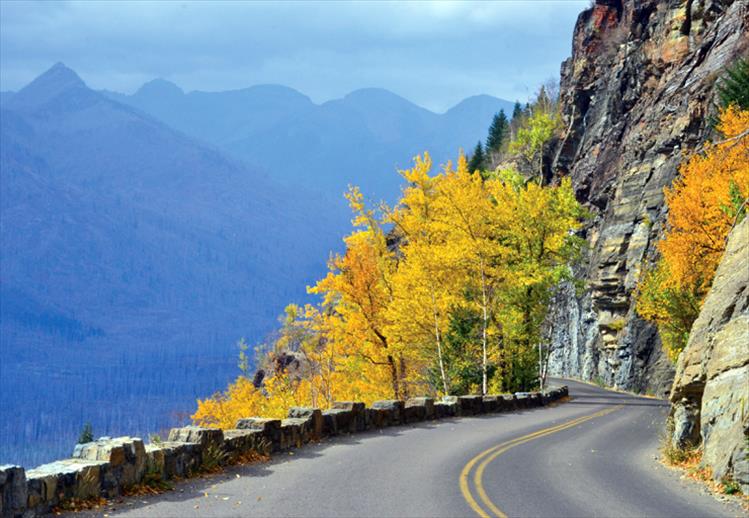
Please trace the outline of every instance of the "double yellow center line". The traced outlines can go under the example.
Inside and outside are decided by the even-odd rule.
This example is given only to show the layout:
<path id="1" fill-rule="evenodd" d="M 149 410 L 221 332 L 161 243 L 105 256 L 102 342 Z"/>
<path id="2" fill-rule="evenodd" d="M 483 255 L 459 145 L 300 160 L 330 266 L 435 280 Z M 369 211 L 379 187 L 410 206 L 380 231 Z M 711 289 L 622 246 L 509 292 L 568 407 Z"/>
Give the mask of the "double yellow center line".
<path id="1" fill-rule="evenodd" d="M 507 518 L 506 514 L 501 511 L 489 498 L 483 486 L 482 479 L 485 469 L 491 462 L 511 448 L 560 431 L 574 427 L 589 420 L 606 415 L 622 407 L 621 405 L 604 409 L 595 413 L 568 421 L 564 423 L 537 431 L 496 445 L 478 454 L 467 463 L 460 474 L 460 489 L 463 496 L 471 508 L 482 518 L 489 518 L 493 515 L 499 518 Z M 470 483 L 472 470 L 473 474 L 472 480 L 475 492 L 484 507 L 480 505 L 471 490 Z"/>

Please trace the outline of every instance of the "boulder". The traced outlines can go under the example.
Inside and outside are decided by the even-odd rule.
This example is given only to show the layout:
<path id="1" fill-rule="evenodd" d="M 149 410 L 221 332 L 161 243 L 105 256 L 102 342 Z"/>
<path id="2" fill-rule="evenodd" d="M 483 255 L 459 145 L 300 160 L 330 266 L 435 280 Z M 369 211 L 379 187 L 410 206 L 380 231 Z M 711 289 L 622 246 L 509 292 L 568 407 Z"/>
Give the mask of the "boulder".
<path id="1" fill-rule="evenodd" d="M 458 416 L 460 415 L 460 409 L 457 402 L 457 398 L 453 396 L 445 396 L 443 400 L 439 401 L 434 404 L 436 417 L 439 419 Z M 453 399 L 445 399 L 446 398 L 455 398 Z"/>
<path id="2" fill-rule="evenodd" d="M 137 485 L 142 481 L 146 468 L 146 456 L 144 443 L 141 439 L 124 436 L 116 438 L 103 437 L 92 442 L 75 445 L 72 457 L 76 459 L 106 461 L 109 465 L 105 471 L 105 475 L 102 480 L 102 486 L 103 494 L 109 497 L 113 497 L 119 495 L 122 489 Z"/>
<path id="3" fill-rule="evenodd" d="M 106 471 L 109 465 L 106 461 L 77 459 L 66 459 L 39 466 L 26 472 L 29 508 L 40 514 L 47 512 L 53 507 L 73 498 L 84 499 L 102 496 L 102 478 L 106 476 Z"/>
<path id="4" fill-rule="evenodd" d="M 323 434 L 323 419 L 321 410 L 317 408 L 307 407 L 293 407 L 289 409 L 288 416 L 290 418 L 297 418 L 309 420 L 310 438 L 312 440 L 319 440 Z"/>
<path id="5" fill-rule="evenodd" d="M 406 400 L 404 407 L 404 411 L 407 422 L 413 422 L 434 419 L 435 415 L 434 405 L 434 401 L 432 398 L 424 397 L 416 397 Z"/>
<path id="6" fill-rule="evenodd" d="M 0 465 L 0 516 L 7 517 L 21 516 L 26 508 L 28 495 L 26 475 L 24 468 L 14 465 Z"/>
<path id="7" fill-rule="evenodd" d="M 230 458 L 234 459 L 244 454 L 254 451 L 265 455 L 270 454 L 268 441 L 263 442 L 263 433 L 261 430 L 241 429 L 224 430 L 224 443 L 226 451 Z"/>
<path id="8" fill-rule="evenodd" d="M 715 479 L 732 478 L 741 485 L 743 491 L 749 492 L 749 418 L 749 303 L 749 268 L 746 263 L 749 252 L 749 218 L 745 218 L 730 234 L 725 251 L 699 315 L 692 327 L 687 345 L 679 356 L 671 395 L 673 431 L 672 444 L 677 447 L 693 446 L 701 442 L 703 451 L 702 466 L 710 468 Z"/>
<path id="9" fill-rule="evenodd" d="M 305 443 L 309 442 L 311 434 L 311 421 L 303 418 L 288 418 L 281 421 L 281 450 L 286 450 L 300 447 Z"/>
<path id="10" fill-rule="evenodd" d="M 493 395 L 485 395 L 482 399 L 482 403 L 484 412 L 489 413 L 493 413 L 498 411 L 500 407 L 499 406 L 499 396 Z"/>
<path id="11" fill-rule="evenodd" d="M 349 433 L 351 428 L 355 428 L 353 416 L 353 412 L 349 410 L 339 409 L 327 409 L 322 412 L 323 420 L 323 434 L 331 436 L 337 435 L 341 433 Z"/>
<path id="12" fill-rule="evenodd" d="M 281 420 L 273 418 L 250 417 L 238 420 L 234 428 L 238 429 L 259 430 L 263 433 L 263 437 L 268 441 L 271 451 L 275 452 L 280 451 L 281 445 Z"/>
<path id="13" fill-rule="evenodd" d="M 371 407 L 374 410 L 378 411 L 380 414 L 381 426 L 390 426 L 403 423 L 403 416 L 405 404 L 404 401 L 398 400 L 381 400 L 373 403 Z"/>
<path id="14" fill-rule="evenodd" d="M 352 418 L 348 432 L 352 433 L 364 431 L 367 427 L 367 414 L 365 404 L 362 402 L 346 401 L 333 402 L 333 409 L 340 409 L 350 411 L 352 414 Z"/>
<path id="15" fill-rule="evenodd" d="M 156 444 L 149 444 L 145 446 L 146 456 L 147 472 L 157 476 L 163 480 L 188 477 L 196 473 L 200 470 L 203 460 L 202 448 L 199 443 L 189 442 L 163 442 Z"/>
<path id="16" fill-rule="evenodd" d="M 475 415 L 479 414 L 483 412 L 483 407 L 482 396 L 474 395 L 468 395 L 464 396 L 458 396 L 458 402 L 460 407 L 461 415 L 466 416 Z"/>
<path id="17" fill-rule="evenodd" d="M 221 448 L 223 445 L 223 431 L 219 428 L 205 428 L 194 426 L 188 426 L 180 428 L 174 428 L 170 430 L 168 437 L 168 441 L 173 442 L 187 442 L 200 444 L 203 448 L 214 447 Z"/>
<path id="18" fill-rule="evenodd" d="M 530 392 L 529 395 L 530 407 L 539 407 L 543 405 L 542 396 L 543 395 L 539 392 L 535 391 L 534 392 Z"/>
<path id="19" fill-rule="evenodd" d="M 530 393 L 526 392 L 515 392 L 516 409 L 525 409 L 530 407 L 531 405 L 530 397 Z"/>
<path id="20" fill-rule="evenodd" d="M 517 409 L 518 407 L 516 396 L 513 394 L 503 394 L 498 401 L 499 406 L 500 410 L 505 411 L 512 411 Z"/>

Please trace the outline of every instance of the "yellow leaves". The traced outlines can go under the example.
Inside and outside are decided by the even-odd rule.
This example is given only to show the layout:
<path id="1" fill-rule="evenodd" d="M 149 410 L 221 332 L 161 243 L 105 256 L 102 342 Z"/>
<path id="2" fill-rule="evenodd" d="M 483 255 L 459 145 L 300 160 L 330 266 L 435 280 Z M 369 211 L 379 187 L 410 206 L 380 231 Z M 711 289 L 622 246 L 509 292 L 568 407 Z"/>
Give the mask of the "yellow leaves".
<path id="1" fill-rule="evenodd" d="M 481 329 L 464 329 L 468 349 L 479 352 L 482 389 L 487 391 L 489 364 L 528 365 L 534 353 L 532 330 L 545 303 L 543 294 L 526 295 L 539 286 L 545 291 L 569 258 L 570 233 L 579 227 L 580 211 L 568 180 L 557 187 L 543 187 L 533 182 L 526 183 L 517 173 L 500 172 L 489 181 L 469 172 L 464 154 L 459 155 L 455 169 L 450 162 L 437 174 L 432 173 L 432 160 L 427 153 L 415 158 L 413 168 L 399 172 L 408 183 L 394 209 L 373 210 L 366 205 L 362 193 L 353 186 L 346 195 L 352 211 L 354 231 L 344 238 L 346 252 L 330 257 L 328 274 L 307 291 L 321 297 L 321 305 L 287 306 L 278 334 L 259 359 L 266 375 L 262 387 L 257 389 L 246 377 L 240 377 L 222 393 L 200 401 L 193 419 L 197 424 L 233 427 L 238 419 L 255 415 L 284 418 L 290 405 L 327 407 L 335 400 L 359 400 L 369 403 L 378 399 L 402 398 L 415 393 L 449 392 L 444 340 L 457 309 L 477 316 Z M 454 371 L 476 370 L 475 353 L 455 360 Z M 441 381 L 433 375 L 438 364 Z M 293 356 L 293 366 L 284 361 Z M 383 226 L 393 225 L 387 234 Z M 472 380 L 465 387 L 477 386 Z"/>
<path id="2" fill-rule="evenodd" d="M 399 171 L 402 177 L 410 184 L 422 187 L 426 187 L 429 183 L 431 179 L 429 176 L 432 166 L 432 161 L 428 152 L 426 152 L 422 155 L 417 155 L 414 159 L 414 166 L 410 169 Z"/>
<path id="3" fill-rule="evenodd" d="M 198 409 L 191 417 L 194 422 L 201 426 L 216 426 L 226 429 L 234 427 L 239 418 L 261 415 L 265 407 L 265 396 L 254 387 L 250 380 L 244 377 L 240 377 L 234 383 L 230 384 L 226 392 L 222 394 L 217 394 L 204 400 L 198 400 Z"/>
<path id="4" fill-rule="evenodd" d="M 736 137 L 749 130 L 749 110 L 742 110 L 734 105 L 729 105 L 724 111 L 721 116 L 716 128 L 726 139 Z M 725 149 L 730 147 L 728 143 L 724 143 L 717 146 Z M 747 144 L 745 139 L 742 146 L 746 149 Z"/>
<path id="5" fill-rule="evenodd" d="M 749 112 L 732 106 L 722 111 L 717 129 L 724 135 L 718 142 L 706 144 L 702 153 L 694 155 L 680 166 L 680 174 L 671 187 L 664 190 L 668 213 L 667 231 L 658 245 L 661 258 L 656 268 L 644 275 L 639 287 L 637 309 L 642 317 L 657 323 L 663 341 L 673 360 L 685 346 L 691 325 L 698 313 L 701 303 L 709 288 L 724 251 L 727 237 L 749 195 L 749 135 L 744 134 L 749 128 Z"/>
<path id="6" fill-rule="evenodd" d="M 749 195 L 749 135 L 740 139 L 717 144 L 708 144 L 703 154 L 695 155 L 680 167 L 680 175 L 671 188 L 665 188 L 665 199 L 669 208 L 668 229 L 664 238 L 659 244 L 659 249 L 670 270 L 670 281 L 677 287 L 694 286 L 703 292 L 708 288 L 724 250 L 726 237 L 734 222 L 738 208 L 734 203 L 744 201 Z M 749 128 L 749 112 L 730 107 L 722 115 L 718 127 L 727 139 L 733 138 Z"/>
<path id="7" fill-rule="evenodd" d="M 526 158 L 531 163 L 538 157 L 540 165 L 541 163 L 541 156 L 545 145 L 553 136 L 559 125 L 560 120 L 558 112 L 545 108 L 537 104 L 528 120 L 517 131 L 515 139 L 511 142 L 509 147 L 511 152 L 520 154 Z"/>

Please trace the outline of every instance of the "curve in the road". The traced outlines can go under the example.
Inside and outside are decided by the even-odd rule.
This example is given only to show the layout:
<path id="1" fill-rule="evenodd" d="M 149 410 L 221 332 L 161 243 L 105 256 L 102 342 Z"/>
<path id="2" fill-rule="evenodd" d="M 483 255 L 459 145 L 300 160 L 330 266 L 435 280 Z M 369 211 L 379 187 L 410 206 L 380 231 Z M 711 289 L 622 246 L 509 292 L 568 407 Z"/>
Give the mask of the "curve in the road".
<path id="1" fill-rule="evenodd" d="M 463 496 L 470 507 L 482 518 L 491 518 L 492 514 L 499 518 L 507 518 L 506 514 L 497 507 L 487 494 L 483 484 L 483 474 L 489 464 L 502 454 L 514 447 L 557 432 L 568 429 L 595 418 L 604 416 L 620 408 L 621 404 L 613 407 L 602 410 L 589 415 L 570 420 L 562 424 L 543 429 L 491 447 L 478 454 L 465 465 L 460 475 L 460 488 Z M 488 512 L 477 502 L 471 490 L 470 475 L 473 470 L 474 474 L 472 478 L 474 490 L 486 508 Z M 474 469 L 479 462 L 478 467 Z"/>
<path id="2" fill-rule="evenodd" d="M 101 510 L 74 517 L 108 514 L 112 516 L 169 518 L 242 517 L 407 517 L 440 518 L 501 515 L 516 517 L 693 517 L 743 515 L 737 507 L 728 507 L 655 460 L 669 406 L 667 402 L 620 393 L 573 381 L 562 381 L 570 386 L 570 401 L 548 407 L 421 423 L 332 438 L 276 457 L 271 462 L 229 468 L 225 474 L 180 482 L 171 493 L 113 502 Z"/>

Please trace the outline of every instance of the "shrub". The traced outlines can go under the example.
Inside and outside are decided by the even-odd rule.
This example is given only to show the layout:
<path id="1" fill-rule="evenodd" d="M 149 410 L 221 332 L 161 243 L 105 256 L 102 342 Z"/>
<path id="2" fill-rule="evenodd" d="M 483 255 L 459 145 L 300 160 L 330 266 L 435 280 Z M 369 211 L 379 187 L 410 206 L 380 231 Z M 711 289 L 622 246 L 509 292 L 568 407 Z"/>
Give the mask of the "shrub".
<path id="1" fill-rule="evenodd" d="M 731 66 L 727 68 L 724 74 L 720 79 L 717 86 L 719 104 L 724 108 L 730 105 L 734 105 L 744 110 L 749 109 L 749 60 L 745 59 L 739 59 Z"/>
<path id="2" fill-rule="evenodd" d="M 226 464 L 228 460 L 228 453 L 220 446 L 215 444 L 211 444 L 203 451 L 202 464 L 201 468 L 203 472 L 210 473 L 218 472 L 222 470 L 222 466 Z"/>
<path id="3" fill-rule="evenodd" d="M 739 483 L 734 480 L 729 476 L 726 476 L 721 479 L 721 492 L 728 495 L 741 494 L 742 492 Z"/>
<path id="4" fill-rule="evenodd" d="M 81 432 L 78 439 L 78 444 L 82 444 L 94 441 L 94 437 L 91 423 L 85 423 Z"/>

